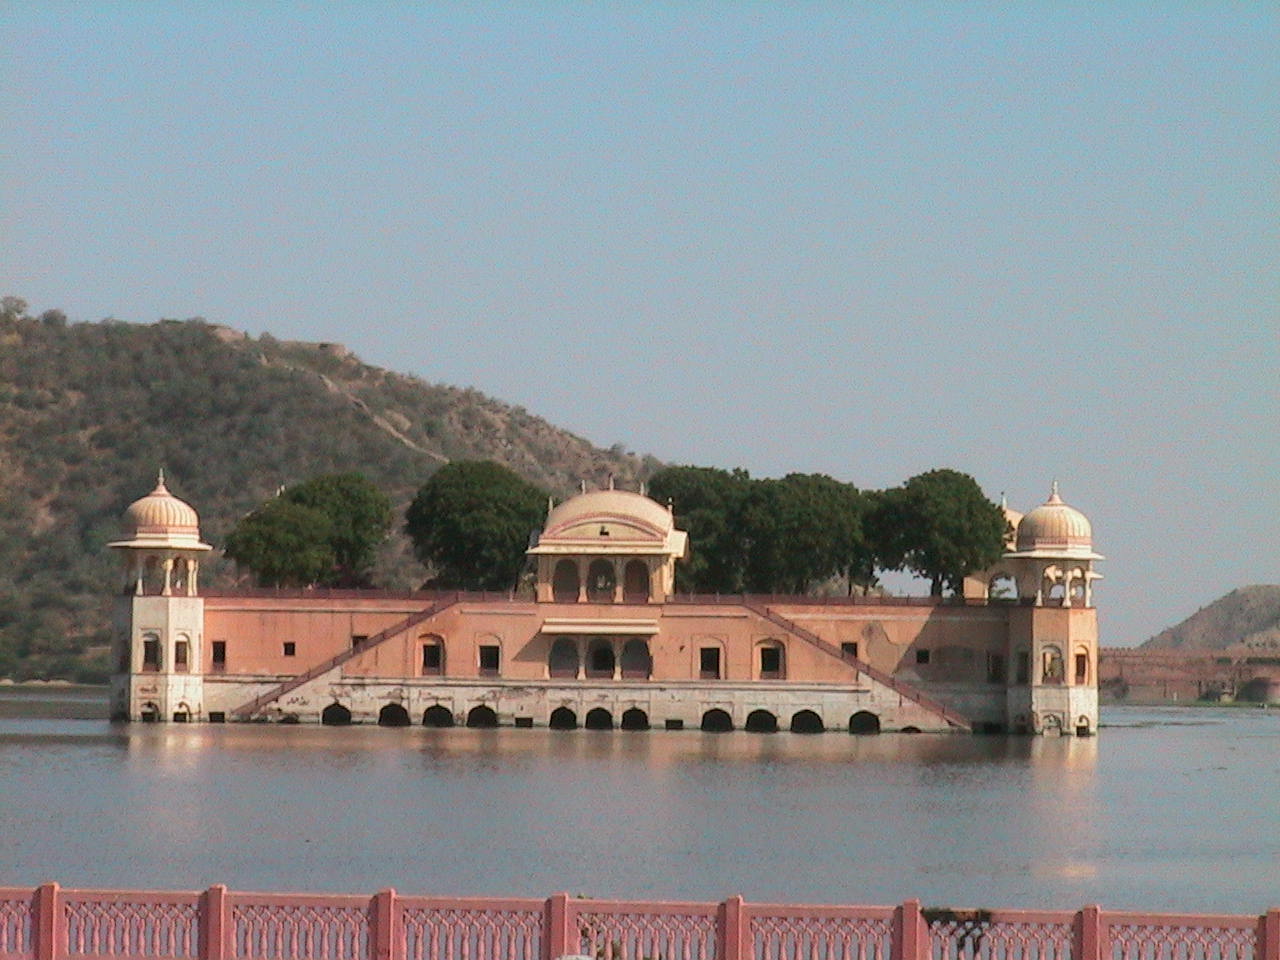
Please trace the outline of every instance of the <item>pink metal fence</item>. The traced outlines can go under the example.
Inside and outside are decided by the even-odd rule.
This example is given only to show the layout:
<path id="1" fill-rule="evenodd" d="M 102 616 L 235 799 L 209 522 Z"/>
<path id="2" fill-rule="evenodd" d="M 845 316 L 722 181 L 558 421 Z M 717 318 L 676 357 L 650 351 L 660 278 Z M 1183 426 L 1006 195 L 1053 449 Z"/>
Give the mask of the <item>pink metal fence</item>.
<path id="1" fill-rule="evenodd" d="M 559 894 L 546 899 L 470 899 L 403 897 L 388 889 L 370 897 L 239 893 L 217 885 L 204 892 L 80 891 L 47 884 L 35 889 L 0 888 L 0 960 L 556 960 L 568 956 L 599 960 L 1280 960 L 1280 909 L 1258 916 L 1145 914 L 1104 911 L 1094 905 L 1078 911 L 926 910 L 913 900 L 896 907 L 753 904 L 737 896 L 718 904 L 586 900 Z"/>

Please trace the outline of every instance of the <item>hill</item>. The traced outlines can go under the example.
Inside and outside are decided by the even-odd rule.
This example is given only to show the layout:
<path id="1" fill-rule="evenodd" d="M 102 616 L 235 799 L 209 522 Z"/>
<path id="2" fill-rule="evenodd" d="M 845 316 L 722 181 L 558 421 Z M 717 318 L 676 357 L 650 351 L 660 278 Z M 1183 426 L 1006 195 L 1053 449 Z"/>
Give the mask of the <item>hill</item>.
<path id="1" fill-rule="evenodd" d="M 1206 649 L 1219 650 L 1238 646 L 1250 650 L 1280 650 L 1280 585 L 1255 585 L 1239 588 L 1201 609 L 1178 625 L 1168 628 L 1142 644 L 1140 650 L 1187 650 Z"/>
<path id="2" fill-rule="evenodd" d="M 108 641 L 108 597 L 119 589 L 118 561 L 104 546 L 119 533 L 119 517 L 129 503 L 152 488 L 158 467 L 164 466 L 171 490 L 200 510 L 204 538 L 218 547 L 236 520 L 284 486 L 324 472 L 359 470 L 404 506 L 421 483 L 442 464 L 456 459 L 494 459 L 555 494 L 569 493 L 581 480 L 600 485 L 613 475 L 626 484 L 651 473 L 658 463 L 615 447 L 605 451 L 524 411 L 471 390 L 436 384 L 367 365 L 342 346 L 259 339 L 196 319 L 143 325 L 117 322 L 69 324 L 57 310 L 30 318 L 21 300 L 5 298 L 0 315 L 0 676 L 99 679 L 103 671 L 102 645 Z M 375 575 L 380 585 L 401 588 L 420 583 L 425 574 L 398 534 L 385 550 Z M 214 558 L 205 583 L 229 584 L 235 574 L 229 563 Z"/>

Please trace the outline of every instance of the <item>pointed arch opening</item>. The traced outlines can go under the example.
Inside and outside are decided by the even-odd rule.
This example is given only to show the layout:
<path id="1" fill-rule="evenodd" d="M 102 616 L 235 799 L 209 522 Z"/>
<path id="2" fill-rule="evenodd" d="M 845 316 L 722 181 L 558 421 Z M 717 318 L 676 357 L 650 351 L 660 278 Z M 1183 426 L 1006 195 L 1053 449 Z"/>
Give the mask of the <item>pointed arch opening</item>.
<path id="1" fill-rule="evenodd" d="M 732 719 L 729 713 L 722 709 L 714 708 L 707 711 L 702 715 L 700 729 L 705 732 L 730 732 L 734 729 Z"/>
<path id="2" fill-rule="evenodd" d="M 321 722 L 325 725 L 345 726 L 352 723 L 352 711 L 342 704 L 335 701 L 324 708 L 321 715 Z"/>
<path id="3" fill-rule="evenodd" d="M 589 711 L 586 715 L 584 722 L 584 727 L 589 730 L 613 730 L 613 718 L 611 713 L 606 708 L 598 707 Z"/>
<path id="4" fill-rule="evenodd" d="M 624 573 L 624 600 L 629 603 L 646 603 L 650 598 L 650 576 L 647 564 L 641 560 L 631 560 L 626 565 Z"/>
<path id="5" fill-rule="evenodd" d="M 496 713 L 490 706 L 480 705 L 471 709 L 467 715 L 466 726 L 470 728 L 496 728 L 498 724 L 498 718 Z"/>
<path id="6" fill-rule="evenodd" d="M 620 729 L 627 731 L 646 731 L 650 729 L 649 717 L 645 711 L 637 707 L 632 707 L 623 712 L 620 723 Z"/>
<path id="7" fill-rule="evenodd" d="M 443 705 L 437 704 L 426 708 L 423 717 L 423 725 L 427 727 L 440 728 L 450 728 L 455 726 L 456 720 L 451 710 Z"/>
<path id="8" fill-rule="evenodd" d="M 563 706 L 557 708 L 551 712 L 548 723 L 549 729 L 560 730 L 575 730 L 578 725 L 577 715 L 572 709 Z"/>
<path id="9" fill-rule="evenodd" d="M 379 726 L 392 727 L 406 727 L 411 725 L 409 713 L 403 705 L 398 703 L 388 703 L 382 707 L 379 713 L 377 722 Z"/>
<path id="10" fill-rule="evenodd" d="M 559 678 L 570 679 L 578 677 L 580 663 L 580 657 L 578 645 L 574 639 L 567 637 L 558 637 L 553 641 L 548 656 L 548 673 L 551 678 Z"/>
<path id="11" fill-rule="evenodd" d="M 851 715 L 848 725 L 849 734 L 860 735 L 875 735 L 881 732 L 880 718 L 875 713 L 868 711 L 858 711 Z"/>
<path id="12" fill-rule="evenodd" d="M 623 679 L 647 679 L 651 676 L 652 662 L 648 641 L 641 638 L 632 638 L 626 642 L 623 648 L 620 660 L 621 675 Z"/>
<path id="13" fill-rule="evenodd" d="M 819 714 L 812 710 L 805 709 L 797 712 L 792 716 L 790 723 L 790 731 L 794 733 L 809 734 L 821 733 L 825 731 L 825 726 Z"/>
<path id="14" fill-rule="evenodd" d="M 606 638 L 592 638 L 588 645 L 586 674 L 588 678 L 603 679 L 612 679 L 615 673 L 616 661 L 612 641 Z"/>
<path id="15" fill-rule="evenodd" d="M 556 602 L 567 603 L 577 602 L 579 598 L 580 588 L 579 574 L 576 562 L 565 559 L 557 562 L 554 569 L 552 581 L 552 587 L 553 597 Z"/>
<path id="16" fill-rule="evenodd" d="M 587 594 L 589 602 L 602 603 L 611 603 L 615 600 L 616 575 L 613 563 L 603 559 L 596 559 L 589 564 L 587 582 Z"/>

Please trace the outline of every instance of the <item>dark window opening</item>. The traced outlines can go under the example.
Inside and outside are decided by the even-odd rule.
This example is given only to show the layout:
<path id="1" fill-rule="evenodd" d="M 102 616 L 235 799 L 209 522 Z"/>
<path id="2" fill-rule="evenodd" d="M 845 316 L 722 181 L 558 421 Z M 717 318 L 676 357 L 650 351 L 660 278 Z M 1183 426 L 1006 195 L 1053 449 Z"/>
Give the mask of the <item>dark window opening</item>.
<path id="1" fill-rule="evenodd" d="M 288 657 L 294 657 L 296 654 L 296 642 L 283 642 L 283 656 Z"/>
<path id="2" fill-rule="evenodd" d="M 500 668 L 500 648 L 496 645 L 480 645 L 479 650 L 479 671 L 481 676 L 497 676 Z"/>
<path id="3" fill-rule="evenodd" d="M 423 718 L 423 725 L 427 727 L 447 728 L 455 726 L 455 719 L 451 710 L 443 705 L 437 704 L 426 709 Z"/>
<path id="4" fill-rule="evenodd" d="M 411 725 L 411 720 L 408 711 L 401 703 L 388 703 L 380 710 L 377 722 L 379 726 L 398 727 L 406 727 Z"/>
<path id="5" fill-rule="evenodd" d="M 178 641 L 175 643 L 174 664 L 174 672 L 183 673 L 189 672 L 189 645 L 187 641 Z"/>
<path id="6" fill-rule="evenodd" d="M 777 733 L 779 728 L 776 716 L 768 711 L 759 709 L 751 712 L 746 718 L 744 729 L 749 732 L 760 733 Z"/>
<path id="7" fill-rule="evenodd" d="M 615 657 L 612 645 L 608 640 L 593 641 L 588 653 L 587 676 L 594 678 L 612 678 L 615 670 Z"/>
<path id="8" fill-rule="evenodd" d="M 925 665 L 930 663 L 931 652 L 927 649 L 918 649 L 916 652 L 916 663 L 919 664 Z"/>
<path id="9" fill-rule="evenodd" d="M 987 660 L 987 673 L 988 681 L 992 683 L 1004 683 L 1006 679 L 1006 665 L 1004 655 L 996 653 L 989 653 Z"/>
<path id="10" fill-rule="evenodd" d="M 633 707 L 623 712 L 620 723 L 620 728 L 625 731 L 646 731 L 650 729 L 650 725 L 647 713 L 639 708 Z"/>
<path id="11" fill-rule="evenodd" d="M 719 647 L 704 647 L 699 650 L 700 662 L 700 679 L 721 679 L 720 669 L 721 665 L 721 651 Z"/>
<path id="12" fill-rule="evenodd" d="M 353 634 L 351 638 L 351 644 L 353 648 L 357 647 L 364 643 L 368 639 L 368 635 L 361 635 Z"/>
<path id="13" fill-rule="evenodd" d="M 760 648 L 760 679 L 782 679 L 783 667 L 782 649 L 780 647 L 766 646 Z"/>
<path id="14" fill-rule="evenodd" d="M 422 646 L 422 675 L 439 675 L 442 671 L 442 649 L 438 643 L 427 643 Z"/>
<path id="15" fill-rule="evenodd" d="M 841 647 L 842 653 L 847 656 L 856 659 L 858 656 L 858 644 L 855 642 L 842 642 Z"/>
<path id="16" fill-rule="evenodd" d="M 352 724 L 352 711 L 340 703 L 334 702 L 324 708 L 321 715 L 321 722 L 325 725 L 332 725 L 343 726 Z"/>
<path id="17" fill-rule="evenodd" d="M 516 717 L 514 720 L 515 727 L 525 729 L 533 727 L 533 717 Z"/>
<path id="18" fill-rule="evenodd" d="M 569 730 L 576 729 L 578 724 L 576 713 L 567 707 L 559 707 L 552 711 L 549 717 L 548 725 L 550 729 L 559 730 Z"/>
<path id="19" fill-rule="evenodd" d="M 577 645 L 572 639 L 561 637 L 553 641 L 548 660 L 548 668 L 549 676 L 553 678 L 573 678 L 577 676 L 579 663 Z"/>
<path id="20" fill-rule="evenodd" d="M 219 673 L 224 671 L 226 666 L 226 641 L 214 640 L 211 645 L 212 655 L 212 672 Z"/>
<path id="21" fill-rule="evenodd" d="M 584 727 L 589 730 L 613 730 L 613 718 L 611 713 L 607 710 L 603 708 L 594 708 L 587 713 L 584 722 Z"/>
<path id="22" fill-rule="evenodd" d="M 794 714 L 790 723 L 790 730 L 794 733 L 808 734 L 821 733 L 825 731 L 825 726 L 820 715 L 811 710 L 802 710 Z"/>
<path id="23" fill-rule="evenodd" d="M 684 724 L 682 719 L 677 719 L 669 718 L 664 721 L 664 728 L 669 731 L 680 731 L 684 729 Z"/>
<path id="24" fill-rule="evenodd" d="M 705 732 L 731 732 L 734 727 L 729 713 L 721 709 L 714 708 L 704 713 L 701 720 L 701 730 Z"/>
<path id="25" fill-rule="evenodd" d="M 189 720 L 189 714 L 185 711 L 175 711 L 172 716 L 172 722 L 177 723 L 187 723 Z"/>
<path id="26" fill-rule="evenodd" d="M 226 720 L 225 711 L 211 711 L 208 715 L 209 723 L 225 723 Z"/>
<path id="27" fill-rule="evenodd" d="M 158 639 L 145 639 L 143 645 L 143 661 L 142 668 L 144 672 L 157 672 L 160 668 L 160 644 Z"/>
<path id="28" fill-rule="evenodd" d="M 861 735 L 872 735 L 879 734 L 881 729 L 879 716 L 869 711 L 857 711 L 850 717 L 848 728 L 850 734 Z"/>
<path id="29" fill-rule="evenodd" d="M 1075 654 L 1075 684 L 1082 684 L 1086 683 L 1088 674 L 1088 656 L 1085 654 Z"/>
<path id="30" fill-rule="evenodd" d="M 467 727 L 476 728 L 495 728 L 499 725 L 496 712 L 490 707 L 482 705 L 474 708 L 468 713 L 466 723 Z"/>

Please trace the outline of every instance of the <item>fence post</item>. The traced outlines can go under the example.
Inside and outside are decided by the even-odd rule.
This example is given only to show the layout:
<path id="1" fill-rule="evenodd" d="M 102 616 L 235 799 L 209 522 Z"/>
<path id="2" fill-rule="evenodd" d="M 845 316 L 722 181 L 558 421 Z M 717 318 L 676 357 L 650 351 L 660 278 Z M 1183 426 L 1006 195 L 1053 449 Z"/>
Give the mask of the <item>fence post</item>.
<path id="1" fill-rule="evenodd" d="M 36 914 L 33 925 L 35 932 L 37 960 L 60 960 L 66 956 L 67 944 L 67 927 L 60 887 L 55 881 L 37 887 L 34 903 Z"/>
<path id="2" fill-rule="evenodd" d="M 1280 960 L 1280 909 L 1271 909 L 1265 914 L 1259 917 L 1257 933 L 1258 942 L 1256 946 L 1255 957 L 1259 960 Z"/>
<path id="3" fill-rule="evenodd" d="M 728 898 L 719 906 L 717 960 L 749 960 L 753 952 L 750 937 L 750 920 L 746 911 L 743 898 L 739 895 Z"/>
<path id="4" fill-rule="evenodd" d="M 922 913 L 920 900 L 906 900 L 901 906 L 895 908 L 892 929 L 891 960 L 929 960 L 930 947 L 927 927 Z"/>
<path id="5" fill-rule="evenodd" d="M 199 908 L 200 960 L 228 960 L 232 955 L 230 944 L 230 928 L 226 886 L 219 884 L 210 887 L 202 894 Z"/>
<path id="6" fill-rule="evenodd" d="M 555 960 L 571 952 L 569 946 L 571 941 L 570 932 L 571 923 L 568 893 L 559 893 L 548 898 L 545 905 L 544 926 L 544 960 Z M 575 943 L 573 952 L 577 952 L 579 944 Z"/>
<path id="7" fill-rule="evenodd" d="M 1100 909 L 1098 905 L 1089 905 L 1077 912 L 1074 923 L 1073 939 L 1074 939 L 1072 960 L 1102 960 L 1102 929 Z"/>
<path id="8" fill-rule="evenodd" d="M 404 951 L 402 939 L 398 937 L 395 924 L 396 894 L 394 889 L 388 888 L 376 893 L 372 905 L 370 940 L 371 960 L 402 960 Z"/>

